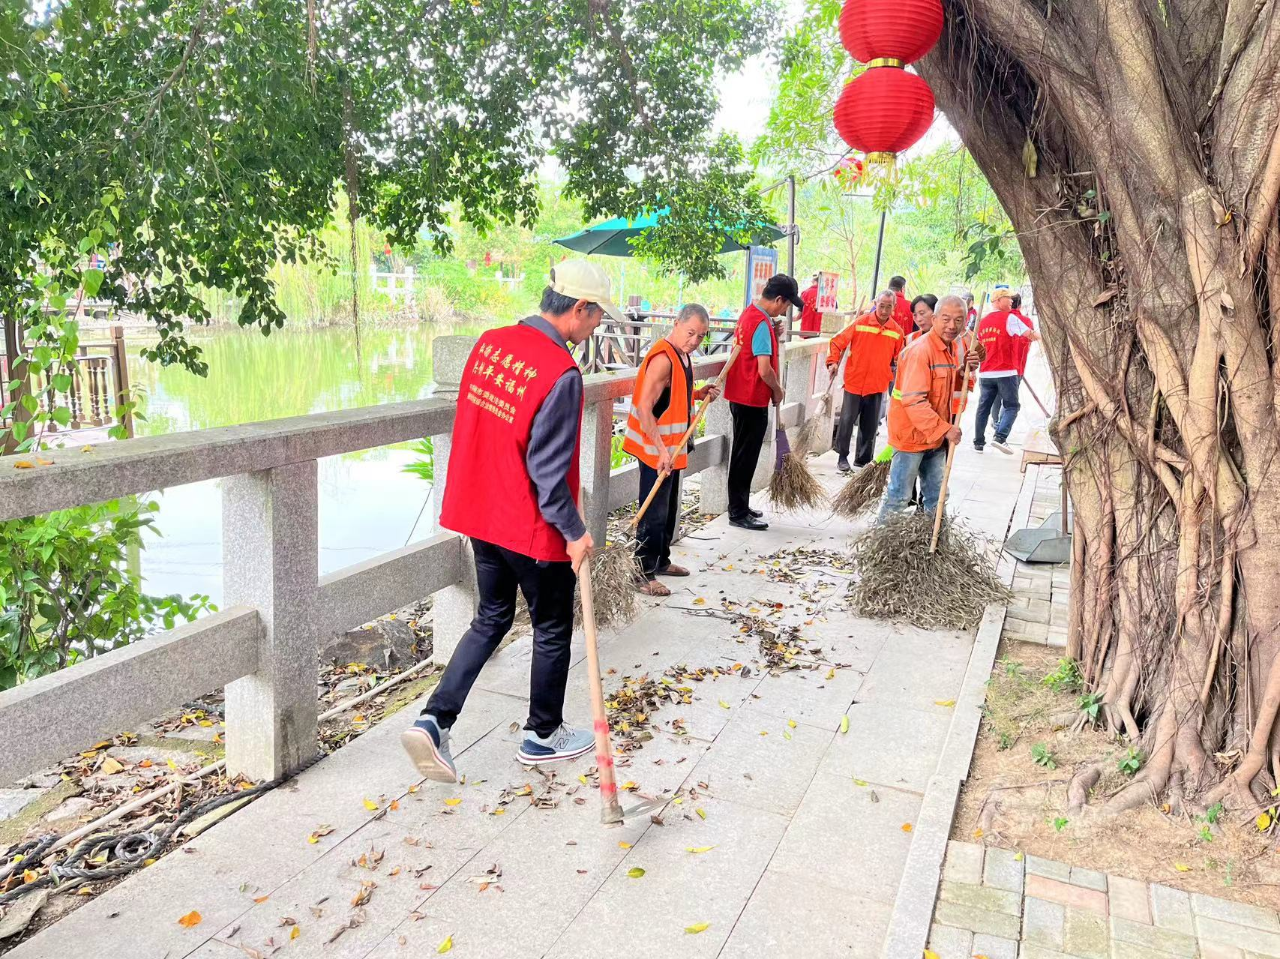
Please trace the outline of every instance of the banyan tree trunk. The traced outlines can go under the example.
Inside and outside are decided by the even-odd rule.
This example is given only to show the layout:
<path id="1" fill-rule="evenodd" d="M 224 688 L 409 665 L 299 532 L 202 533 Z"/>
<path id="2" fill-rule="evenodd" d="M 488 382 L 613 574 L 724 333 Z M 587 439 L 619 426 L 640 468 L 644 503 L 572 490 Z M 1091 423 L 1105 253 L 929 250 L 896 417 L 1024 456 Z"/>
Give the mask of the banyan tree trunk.
<path id="1" fill-rule="evenodd" d="M 944 0 L 947 19 L 942 41 L 919 68 L 1010 214 L 1027 263 L 1060 403 L 1051 427 L 1066 462 L 1065 473 L 1076 513 L 1069 654 L 1078 661 L 1091 691 L 1104 695 L 1104 723 L 1141 746 L 1147 762 L 1132 784 L 1108 801 L 1113 812 L 1170 792 L 1202 806 L 1220 800 L 1251 810 L 1269 804 L 1280 773 L 1280 392 L 1277 388 L 1280 296 L 1280 0 Z"/>

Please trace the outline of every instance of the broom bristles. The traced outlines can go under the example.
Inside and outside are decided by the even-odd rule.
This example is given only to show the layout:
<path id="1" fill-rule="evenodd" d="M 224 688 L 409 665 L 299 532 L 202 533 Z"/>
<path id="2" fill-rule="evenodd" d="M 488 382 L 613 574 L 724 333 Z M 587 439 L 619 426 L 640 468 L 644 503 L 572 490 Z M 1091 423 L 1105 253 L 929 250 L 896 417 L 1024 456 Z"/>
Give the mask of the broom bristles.
<path id="1" fill-rule="evenodd" d="M 890 470 L 890 463 L 876 461 L 864 467 L 851 477 L 832 501 L 833 513 L 846 518 L 853 518 L 880 499 L 886 489 Z"/>
<path id="2" fill-rule="evenodd" d="M 936 553 L 929 554 L 934 518 L 932 514 L 912 512 L 894 515 L 859 538 L 853 548 L 853 563 L 857 578 L 849 591 L 850 607 L 858 614 L 882 619 L 903 620 L 924 629 L 971 629 L 980 621 L 988 603 L 1008 602 L 1012 595 L 1004 583 L 996 577 L 993 565 L 979 540 L 962 525 L 945 520 Z"/>
<path id="3" fill-rule="evenodd" d="M 634 554 L 635 541 L 612 543 L 596 551 L 591 560 L 591 573 L 596 626 L 611 626 L 622 625 L 633 619 L 638 610 L 636 587 L 644 579 L 642 570 Z M 574 622 L 580 623 L 582 618 L 581 595 L 575 592 Z"/>
<path id="4" fill-rule="evenodd" d="M 821 505 L 825 499 L 825 489 L 809 469 L 801 454 L 792 452 L 785 456 L 779 469 L 774 472 L 769 489 L 769 499 L 776 506 L 786 509 L 811 508 Z"/>

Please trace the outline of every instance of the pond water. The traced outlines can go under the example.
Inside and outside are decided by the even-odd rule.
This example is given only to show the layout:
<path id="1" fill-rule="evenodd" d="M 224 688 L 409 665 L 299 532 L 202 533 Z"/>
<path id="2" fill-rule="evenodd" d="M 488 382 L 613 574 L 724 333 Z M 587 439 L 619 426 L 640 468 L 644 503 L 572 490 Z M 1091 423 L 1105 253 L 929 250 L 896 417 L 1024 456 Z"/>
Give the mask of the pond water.
<path id="1" fill-rule="evenodd" d="M 145 391 L 140 409 L 147 418 L 135 426 L 138 436 L 219 427 L 290 416 L 423 398 L 429 394 L 432 379 L 431 344 L 436 335 L 480 333 L 483 325 L 426 325 L 362 330 L 360 358 L 350 328 L 298 329 L 264 337 L 256 331 L 228 330 L 192 339 L 202 348 L 210 370 L 206 379 L 176 367 L 164 368 L 137 357 L 138 337 L 129 337 L 131 382 Z M 420 457 L 405 444 L 322 459 L 319 463 L 320 570 L 322 575 L 432 535 L 430 484 L 403 468 Z M 204 593 L 220 603 L 222 590 L 221 480 L 214 480 L 157 491 L 154 497 L 161 507 L 155 521 L 161 536 L 147 536 L 141 564 L 147 590 L 153 594 Z"/>

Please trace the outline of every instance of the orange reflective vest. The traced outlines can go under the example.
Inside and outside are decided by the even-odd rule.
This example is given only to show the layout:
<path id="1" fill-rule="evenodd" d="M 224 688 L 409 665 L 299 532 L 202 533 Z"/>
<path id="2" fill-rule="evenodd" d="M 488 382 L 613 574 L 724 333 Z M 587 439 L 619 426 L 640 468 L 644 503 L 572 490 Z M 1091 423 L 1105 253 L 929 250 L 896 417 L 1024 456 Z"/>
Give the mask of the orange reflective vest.
<path id="1" fill-rule="evenodd" d="M 669 397 L 666 408 L 656 415 L 659 439 L 673 454 L 673 471 L 687 467 L 687 452 L 683 450 L 677 455 L 675 450 L 689 426 L 692 383 L 686 372 L 684 360 L 679 351 L 667 340 L 663 339 L 653 346 L 639 367 L 631 400 L 623 446 L 624 451 L 636 457 L 652 468 L 657 469 L 659 449 L 646 434 L 637 413 L 637 404 L 642 392 L 650 362 L 656 355 L 665 354 L 671 363 L 672 375 L 670 387 L 663 393 Z M 661 395 L 654 412 L 661 404 Z"/>
<path id="2" fill-rule="evenodd" d="M 921 452 L 938 448 L 960 410 L 963 396 L 962 383 L 965 350 L 961 339 L 948 345 L 935 328 L 909 345 L 898 358 L 897 374 L 888 412 L 888 443 L 896 450 L 904 452 Z"/>
<path id="3" fill-rule="evenodd" d="M 850 351 L 844 372 L 844 389 L 851 394 L 863 396 L 886 392 L 892 380 L 891 367 L 903 346 L 904 334 L 892 318 L 882 326 L 873 313 L 868 313 L 858 317 L 855 322 L 831 339 L 827 361 L 828 365 L 838 363 L 845 350 Z"/>

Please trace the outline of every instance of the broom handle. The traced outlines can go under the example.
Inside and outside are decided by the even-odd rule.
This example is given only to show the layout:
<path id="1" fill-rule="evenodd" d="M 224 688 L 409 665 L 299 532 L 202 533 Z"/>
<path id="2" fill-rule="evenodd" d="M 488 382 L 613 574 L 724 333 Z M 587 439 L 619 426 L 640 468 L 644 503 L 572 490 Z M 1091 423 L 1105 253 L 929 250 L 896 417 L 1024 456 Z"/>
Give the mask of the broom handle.
<path id="1" fill-rule="evenodd" d="M 695 414 L 694 418 L 687 429 L 673 455 L 673 459 L 682 452 L 704 417 L 711 400 L 709 396 L 704 398 Z M 632 531 L 636 529 L 669 473 L 664 471 L 658 475 L 657 480 L 631 523 Z M 722 391 L 729 370 L 741 352 L 741 346 L 735 346 L 715 383 L 716 387 Z"/>
<path id="2" fill-rule="evenodd" d="M 958 444 L 951 442 L 948 453 L 935 514 L 933 533 L 929 551 L 931 555 L 936 553 L 944 511 L 949 479 Z M 956 423 L 965 410 L 969 393 L 970 373 L 966 363 L 963 367 L 963 384 L 960 408 L 951 418 L 952 426 Z"/>
<path id="3" fill-rule="evenodd" d="M 1053 417 L 1044 405 L 1028 382 L 1026 382 L 1025 377 L 1020 377 L 1020 384 L 1026 388 L 1047 419 Z"/>
<path id="4" fill-rule="evenodd" d="M 621 822 L 622 812 L 618 798 L 609 727 L 602 687 L 590 570 L 591 562 L 588 556 L 580 565 L 578 575 L 581 596 L 594 733 L 599 787 L 603 806 L 601 817 L 603 823 Z"/>

